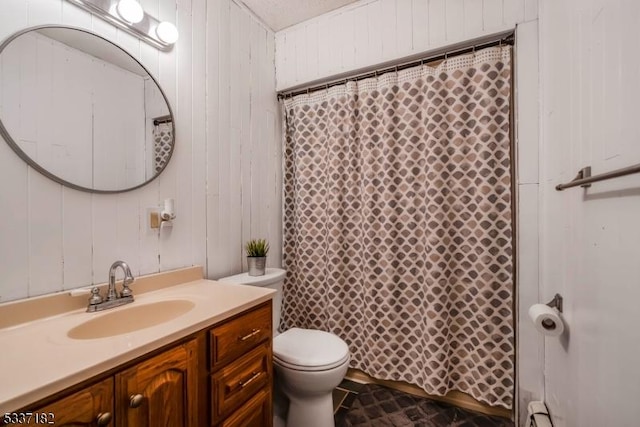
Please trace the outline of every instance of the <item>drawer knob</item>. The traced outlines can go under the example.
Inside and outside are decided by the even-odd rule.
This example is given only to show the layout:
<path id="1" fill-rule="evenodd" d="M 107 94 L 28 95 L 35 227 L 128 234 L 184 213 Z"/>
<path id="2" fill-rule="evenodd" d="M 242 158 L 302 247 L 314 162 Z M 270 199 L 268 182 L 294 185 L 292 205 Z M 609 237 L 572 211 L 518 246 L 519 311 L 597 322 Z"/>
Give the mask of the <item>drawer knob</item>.
<path id="1" fill-rule="evenodd" d="M 132 408 L 138 408 L 142 403 L 145 397 L 141 394 L 130 395 L 130 399 L 129 406 Z"/>
<path id="2" fill-rule="evenodd" d="M 245 341 L 253 337 L 261 332 L 261 330 L 259 329 L 252 329 L 252 331 L 248 334 L 244 336 L 239 336 L 238 339 L 240 341 Z"/>
<path id="3" fill-rule="evenodd" d="M 96 421 L 97 426 L 101 427 L 108 426 L 113 418 L 111 413 L 109 412 L 105 412 L 107 413 L 101 413 L 97 416 Z"/>

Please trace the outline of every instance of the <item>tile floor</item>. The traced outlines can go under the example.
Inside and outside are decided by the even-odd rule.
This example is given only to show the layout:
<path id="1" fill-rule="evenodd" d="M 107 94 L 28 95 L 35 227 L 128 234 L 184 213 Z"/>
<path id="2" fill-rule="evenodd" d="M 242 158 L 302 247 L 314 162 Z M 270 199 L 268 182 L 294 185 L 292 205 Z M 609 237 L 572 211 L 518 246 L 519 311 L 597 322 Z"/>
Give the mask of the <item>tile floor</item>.
<path id="1" fill-rule="evenodd" d="M 372 384 L 361 384 L 345 379 L 333 392 L 334 411 L 336 423 L 336 427 L 384 427 L 388 426 L 399 427 L 421 426 L 430 427 L 514 427 L 513 422 L 504 418 L 488 416 L 459 408 L 451 405 L 412 395 L 378 385 Z"/>
<path id="2" fill-rule="evenodd" d="M 354 402 L 359 392 L 365 385 L 365 384 L 358 383 L 347 379 L 344 379 L 340 385 L 333 391 L 333 401 L 334 415 L 336 422 L 336 426 L 340 426 L 339 421 L 343 420 Z"/>

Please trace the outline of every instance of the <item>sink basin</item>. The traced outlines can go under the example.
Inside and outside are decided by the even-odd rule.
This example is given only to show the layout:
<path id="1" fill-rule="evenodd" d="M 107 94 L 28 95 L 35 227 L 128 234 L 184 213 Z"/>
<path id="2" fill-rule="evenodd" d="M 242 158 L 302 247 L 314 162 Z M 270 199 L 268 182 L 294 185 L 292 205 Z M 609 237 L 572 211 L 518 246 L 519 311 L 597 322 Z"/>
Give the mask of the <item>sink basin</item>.
<path id="1" fill-rule="evenodd" d="M 70 338 L 78 340 L 104 338 L 128 333 L 150 327 L 170 321 L 190 311 L 195 305 L 192 301 L 184 300 L 166 300 L 140 305 L 133 305 L 104 314 L 87 321 L 71 329 L 66 335 Z"/>

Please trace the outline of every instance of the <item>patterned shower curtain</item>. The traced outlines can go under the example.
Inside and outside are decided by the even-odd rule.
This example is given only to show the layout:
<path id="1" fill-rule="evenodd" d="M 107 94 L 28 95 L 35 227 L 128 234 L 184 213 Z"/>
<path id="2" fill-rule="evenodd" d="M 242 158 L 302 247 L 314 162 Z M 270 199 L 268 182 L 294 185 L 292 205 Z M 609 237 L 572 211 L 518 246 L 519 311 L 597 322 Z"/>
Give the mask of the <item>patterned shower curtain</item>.
<path id="1" fill-rule="evenodd" d="M 405 381 L 420 386 L 429 394 L 444 395 L 452 389 L 464 392 L 485 403 L 506 408 L 512 407 L 514 378 L 513 273 L 510 124 L 511 50 L 509 46 L 491 48 L 446 60 L 435 69 L 425 65 L 285 99 L 284 265 L 287 270 L 281 328 L 300 327 L 327 330 L 345 339 L 352 354 L 351 366 L 380 379 Z"/>
<path id="2" fill-rule="evenodd" d="M 173 123 L 169 121 L 154 126 L 153 133 L 154 144 L 153 163 L 153 170 L 154 174 L 161 172 L 169 159 L 172 147 L 173 137 Z"/>

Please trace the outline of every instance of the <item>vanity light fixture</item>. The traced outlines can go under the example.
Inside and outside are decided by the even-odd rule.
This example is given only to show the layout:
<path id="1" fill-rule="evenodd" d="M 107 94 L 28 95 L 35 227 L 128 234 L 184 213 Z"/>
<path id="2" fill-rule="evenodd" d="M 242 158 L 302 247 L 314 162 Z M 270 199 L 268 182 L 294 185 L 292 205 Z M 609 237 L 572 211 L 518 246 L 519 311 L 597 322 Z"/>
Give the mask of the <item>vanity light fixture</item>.
<path id="1" fill-rule="evenodd" d="M 157 19 L 144 12 L 144 11 L 138 0 L 66 0 L 69 2 L 81 8 L 126 31 L 158 49 L 165 51 L 171 49 L 174 44 L 178 39 L 178 31 L 174 24 L 166 21 L 161 22 Z"/>
<path id="2" fill-rule="evenodd" d="M 141 22 L 144 17 L 144 11 L 142 7 L 138 1 L 134 0 L 119 0 L 119 1 L 116 7 L 118 14 L 126 21 L 130 23 L 137 23 Z"/>
<path id="3" fill-rule="evenodd" d="M 176 26 L 169 22 L 165 21 L 159 24 L 156 28 L 156 34 L 160 40 L 166 43 L 170 44 L 174 44 L 178 39 L 179 35 Z"/>

